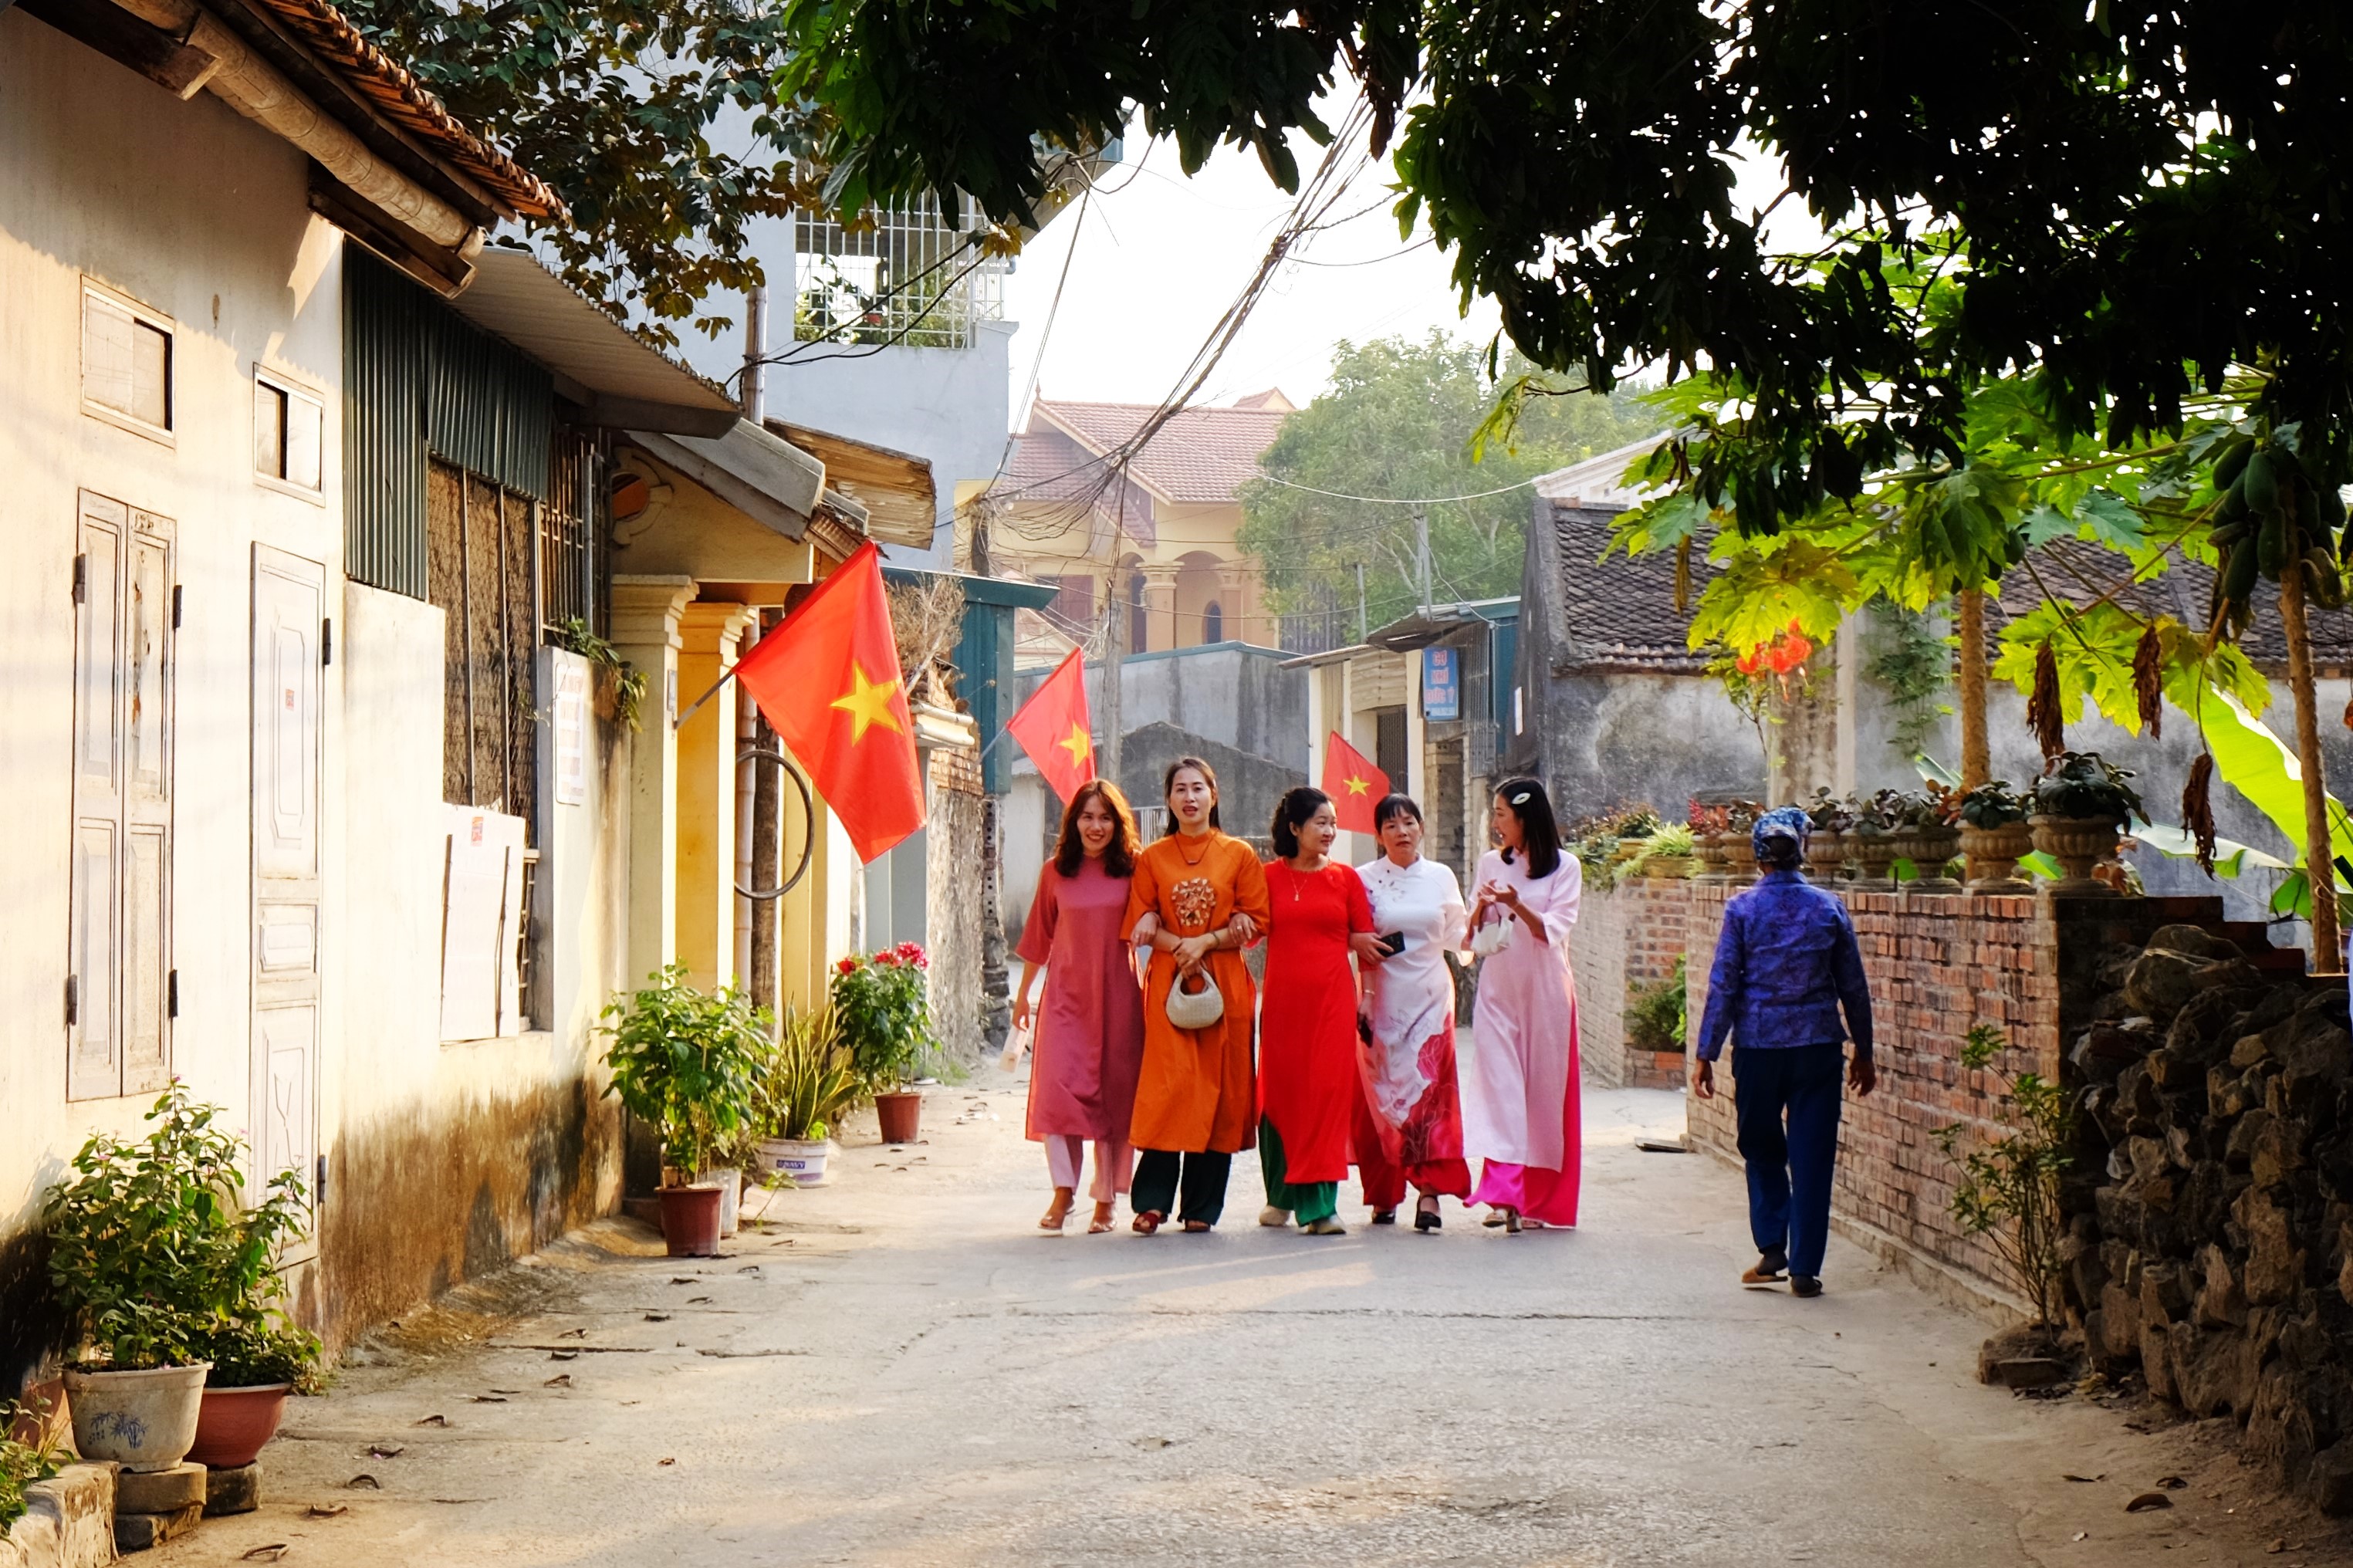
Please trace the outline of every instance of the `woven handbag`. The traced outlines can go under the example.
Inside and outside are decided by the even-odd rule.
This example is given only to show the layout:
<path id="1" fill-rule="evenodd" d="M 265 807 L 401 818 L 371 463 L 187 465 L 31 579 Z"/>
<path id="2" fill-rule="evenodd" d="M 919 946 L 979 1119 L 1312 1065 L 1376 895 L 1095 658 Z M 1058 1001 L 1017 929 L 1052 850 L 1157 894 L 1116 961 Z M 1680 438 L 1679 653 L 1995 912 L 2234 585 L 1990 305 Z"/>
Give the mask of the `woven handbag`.
<path id="1" fill-rule="evenodd" d="M 1180 1030 L 1196 1031 L 1208 1028 L 1219 1023 L 1224 1013 L 1222 994 L 1213 978 L 1205 970 L 1198 975 L 1202 984 L 1199 991 L 1187 991 L 1187 977 L 1180 975 L 1172 984 L 1166 998 L 1165 1011 L 1170 1024 Z"/>

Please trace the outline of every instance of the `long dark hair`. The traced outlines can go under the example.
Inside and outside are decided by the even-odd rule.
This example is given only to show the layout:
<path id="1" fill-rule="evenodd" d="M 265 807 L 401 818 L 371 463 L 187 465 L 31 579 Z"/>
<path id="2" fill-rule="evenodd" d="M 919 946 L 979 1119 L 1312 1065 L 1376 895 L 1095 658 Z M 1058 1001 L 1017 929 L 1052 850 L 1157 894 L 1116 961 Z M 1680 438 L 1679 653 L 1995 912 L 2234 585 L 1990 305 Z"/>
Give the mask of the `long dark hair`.
<path id="1" fill-rule="evenodd" d="M 1558 869 L 1561 860 L 1560 837 L 1552 805 L 1541 782 L 1530 776 L 1507 780 L 1496 788 L 1496 795 L 1521 825 L 1527 855 L 1527 870 L 1532 878 L 1547 878 Z M 1507 863 L 1513 858 L 1513 849 L 1504 848 L 1503 857 Z"/>
<path id="2" fill-rule="evenodd" d="M 1219 805 L 1220 791 L 1215 773 L 1208 762 L 1197 756 L 1184 755 L 1172 762 L 1164 772 L 1163 800 L 1165 808 L 1176 774 L 1187 769 L 1198 772 L 1211 787 L 1212 802 L 1208 817 L 1208 826 L 1222 831 Z M 1164 837 L 1179 833 L 1179 824 L 1173 810 L 1169 810 L 1167 826 Z"/>
<path id="3" fill-rule="evenodd" d="M 1053 858 L 1056 870 L 1064 879 L 1078 877 L 1087 856 L 1076 825 L 1081 813 L 1089 803 L 1099 800 L 1114 818 L 1114 832 L 1102 857 L 1104 871 L 1116 879 L 1133 876 L 1135 857 L 1140 848 L 1140 836 L 1131 806 L 1114 783 L 1097 778 L 1079 787 L 1062 815 Z"/>
<path id="4" fill-rule="evenodd" d="M 1301 785 L 1288 790 L 1279 800 L 1271 821 L 1271 835 L 1274 853 L 1279 858 L 1288 859 L 1301 853 L 1297 827 L 1312 818 L 1323 807 L 1331 804 L 1331 799 L 1324 792 L 1312 786 Z"/>

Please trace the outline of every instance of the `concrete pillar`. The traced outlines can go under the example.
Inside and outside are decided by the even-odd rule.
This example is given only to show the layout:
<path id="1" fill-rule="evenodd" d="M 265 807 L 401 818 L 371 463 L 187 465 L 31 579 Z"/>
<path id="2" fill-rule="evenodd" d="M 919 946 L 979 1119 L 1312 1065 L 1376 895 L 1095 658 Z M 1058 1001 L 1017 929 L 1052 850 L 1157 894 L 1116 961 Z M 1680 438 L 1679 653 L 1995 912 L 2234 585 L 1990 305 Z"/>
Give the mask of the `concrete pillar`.
<path id="1" fill-rule="evenodd" d="M 1145 651 L 1165 652 L 1198 641 L 1198 635 L 1186 636 L 1176 614 L 1176 567 L 1153 565 L 1140 568 L 1146 579 L 1145 592 L 1147 635 Z"/>
<path id="2" fill-rule="evenodd" d="M 612 636 L 617 650 L 648 679 L 638 728 L 630 740 L 625 987 L 638 987 L 675 954 L 677 749 L 672 724 L 679 700 L 680 616 L 696 590 L 691 577 L 666 576 L 616 576 L 612 590 Z"/>
<path id="3" fill-rule="evenodd" d="M 688 966 L 691 984 L 707 990 L 739 980 L 734 972 L 736 786 L 736 688 L 731 681 L 676 731 L 677 786 L 675 950 L 678 961 Z M 689 701 L 718 681 L 735 658 L 739 639 L 756 612 L 738 603 L 687 603 L 679 617 L 679 686 Z"/>

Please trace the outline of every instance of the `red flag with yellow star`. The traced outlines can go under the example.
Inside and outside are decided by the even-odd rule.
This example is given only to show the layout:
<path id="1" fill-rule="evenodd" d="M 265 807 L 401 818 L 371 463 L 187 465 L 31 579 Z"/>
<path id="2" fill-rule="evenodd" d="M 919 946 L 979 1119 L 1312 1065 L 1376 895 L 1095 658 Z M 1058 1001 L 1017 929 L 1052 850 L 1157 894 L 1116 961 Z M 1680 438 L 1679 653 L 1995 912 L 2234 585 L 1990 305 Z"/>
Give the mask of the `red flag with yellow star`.
<path id="1" fill-rule="evenodd" d="M 1074 648 L 1008 722 L 1007 729 L 1038 767 L 1042 777 L 1066 805 L 1081 786 L 1096 777 L 1082 654 Z"/>
<path id="2" fill-rule="evenodd" d="M 871 861 L 925 825 L 925 795 L 877 549 L 865 543 L 733 668 L 735 677 L 809 774 L 818 793 L 841 824 L 861 861 Z"/>
<path id="3" fill-rule="evenodd" d="M 1373 808 L 1391 791 L 1387 775 L 1359 752 L 1335 731 L 1329 735 L 1321 788 L 1334 802 L 1340 829 L 1370 834 L 1376 831 Z"/>

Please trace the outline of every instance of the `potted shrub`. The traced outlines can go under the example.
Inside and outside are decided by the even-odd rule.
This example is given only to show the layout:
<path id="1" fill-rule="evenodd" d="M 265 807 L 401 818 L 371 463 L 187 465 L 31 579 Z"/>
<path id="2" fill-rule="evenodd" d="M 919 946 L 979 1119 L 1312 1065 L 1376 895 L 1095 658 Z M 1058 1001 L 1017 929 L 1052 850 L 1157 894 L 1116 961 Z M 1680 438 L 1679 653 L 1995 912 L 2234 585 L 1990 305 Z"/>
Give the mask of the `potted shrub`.
<path id="1" fill-rule="evenodd" d="M 1915 875 L 1910 888 L 1918 891 L 1957 891 L 1960 884 L 1944 873 L 1947 864 L 1958 850 L 1959 832 L 1947 822 L 1939 786 L 1932 785 L 1928 793 L 1887 791 L 1886 813 L 1893 824 L 1891 846 L 1897 856 L 1911 861 Z"/>
<path id="2" fill-rule="evenodd" d="M 2089 896 L 2117 896 L 2117 889 L 2094 876 L 2094 867 L 2115 860 L 2119 831 L 2126 821 L 2142 811 L 2141 800 L 2126 782 L 2133 773 L 2105 763 L 2098 753 L 2066 751 L 2052 761 L 2034 787 L 2030 824 L 2034 847 L 2057 859 L 2068 875 L 2051 886 L 2053 893 Z"/>
<path id="3" fill-rule="evenodd" d="M 220 1337 L 263 1320 L 275 1293 L 274 1260 L 279 1246 L 302 1229 L 302 1198 L 299 1177 L 282 1173 L 251 1210 L 242 1201 L 245 1142 L 214 1126 L 219 1108 L 196 1104 L 176 1082 L 145 1116 L 154 1129 L 138 1144 L 96 1132 L 73 1159 L 71 1179 L 50 1188 L 43 1208 L 50 1281 L 73 1353 L 65 1374 L 77 1448 L 85 1458 L 118 1461 L 134 1471 L 164 1470 L 182 1462 L 195 1442 L 214 1344 Z"/>
<path id="4" fill-rule="evenodd" d="M 1903 834 L 1896 814 L 1901 792 L 1884 788 L 1855 805 L 1853 831 L 1849 845 L 1852 859 L 1860 864 L 1854 885 L 1860 889 L 1883 890 L 1893 887 L 1889 868 L 1896 857 Z"/>
<path id="5" fill-rule="evenodd" d="M 863 1086 L 873 1095 L 885 1143 L 911 1143 L 919 1137 L 921 1096 L 911 1085 L 935 1044 L 926 991 L 928 958 L 920 944 L 908 942 L 870 954 L 847 956 L 838 962 L 829 990 L 839 1036 Z"/>
<path id="6" fill-rule="evenodd" d="M 1726 879 L 1727 854 L 1724 847 L 1725 826 L 1729 813 L 1724 807 L 1704 805 L 1694 800 L 1689 806 L 1688 821 L 1694 835 L 1694 854 L 1700 866 L 1694 880 L 1719 883 Z"/>
<path id="7" fill-rule="evenodd" d="M 667 1250 L 670 1256 L 708 1256 L 715 1253 L 723 1227 L 723 1176 L 710 1170 L 713 1155 L 743 1133 L 750 1109 L 754 1069 L 765 1050 L 773 1016 L 730 986 L 709 995 L 688 984 L 685 966 L 670 964 L 652 976 L 653 984 L 604 1008 L 602 1032 L 611 1039 L 606 1058 L 613 1077 L 605 1092 L 656 1129 L 662 1143 L 663 1180 L 659 1194 Z"/>
<path id="8" fill-rule="evenodd" d="M 1641 841 L 1642 848 L 1629 868 L 1650 879 L 1680 879 L 1690 876 L 1695 865 L 1694 834 L 1688 825 L 1663 825 Z"/>
<path id="9" fill-rule="evenodd" d="M 1737 884 L 1752 883 L 1757 879 L 1757 864 L 1752 832 L 1755 824 L 1764 808 L 1756 802 L 1735 802 L 1727 808 L 1724 832 L 1720 841 L 1731 882 Z"/>
<path id="10" fill-rule="evenodd" d="M 235 1468 L 252 1462 L 278 1432 L 290 1394 L 318 1393 L 323 1386 L 318 1338 L 285 1320 L 279 1302 L 283 1284 L 271 1273 L 265 1292 L 258 1292 L 253 1303 L 261 1317 L 208 1335 L 206 1348 L 211 1363 L 195 1436 L 187 1458 L 213 1469 Z"/>
<path id="11" fill-rule="evenodd" d="M 757 1169 L 765 1178 L 801 1186 L 824 1185 L 832 1145 L 829 1136 L 832 1121 L 855 1100 L 861 1088 L 848 1048 L 841 1044 L 830 1005 L 792 1011 L 786 1016 L 776 1044 L 761 1064 L 754 1083 L 751 1122 Z"/>
<path id="12" fill-rule="evenodd" d="M 1826 787 L 1818 787 L 1810 804 L 1805 808 L 1810 826 L 1805 857 L 1809 879 L 1822 884 L 1836 882 L 1843 869 L 1848 833 L 1855 822 L 1852 808 Z"/>
<path id="13" fill-rule="evenodd" d="M 2027 822 L 2028 805 L 2005 781 L 1995 779 L 1956 797 L 1962 848 L 1968 860 L 1970 889 L 1986 892 L 2028 891 L 2031 884 L 2016 877 L 2017 861 L 2032 847 L 2031 831 Z"/>

